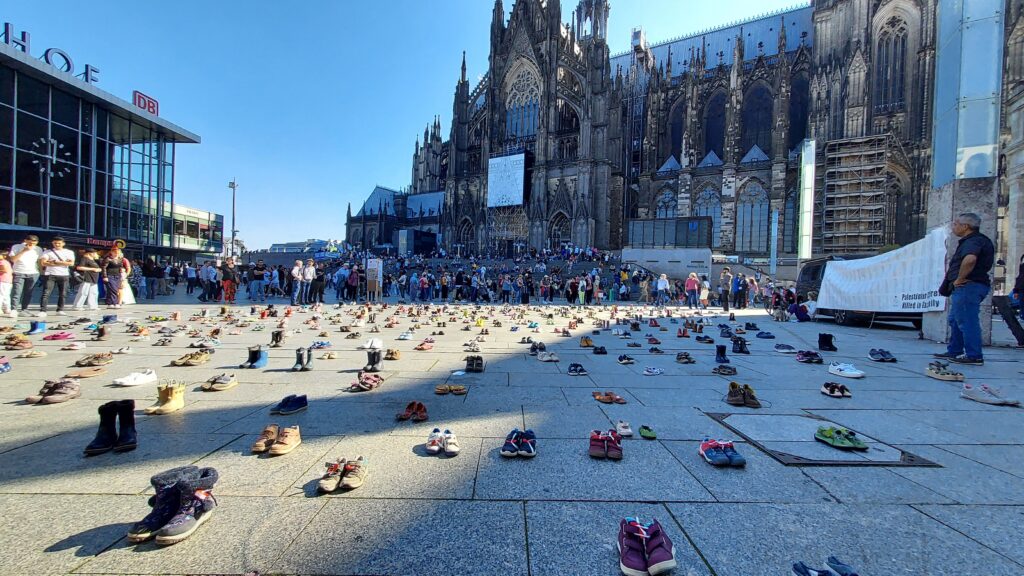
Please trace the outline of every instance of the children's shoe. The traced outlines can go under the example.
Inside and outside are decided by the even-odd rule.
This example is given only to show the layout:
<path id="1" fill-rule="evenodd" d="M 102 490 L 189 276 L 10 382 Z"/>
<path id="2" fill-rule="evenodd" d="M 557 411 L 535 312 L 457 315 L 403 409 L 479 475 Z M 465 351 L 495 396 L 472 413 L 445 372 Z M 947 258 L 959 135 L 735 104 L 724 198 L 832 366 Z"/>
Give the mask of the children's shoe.
<path id="1" fill-rule="evenodd" d="M 325 463 L 326 470 L 318 484 L 318 491 L 325 493 L 334 492 L 339 486 L 341 482 L 344 466 L 346 462 L 345 458 L 340 458 L 334 462 Z"/>
<path id="2" fill-rule="evenodd" d="M 699 448 L 699 454 L 710 464 L 717 467 L 730 466 L 730 460 L 718 442 L 705 437 Z"/>
<path id="3" fill-rule="evenodd" d="M 645 367 L 643 374 L 646 376 L 655 376 L 663 374 L 664 370 L 658 367 L 647 366 L 649 367 Z"/>
<path id="4" fill-rule="evenodd" d="M 719 445 L 728 459 L 730 467 L 745 467 L 746 461 L 744 457 L 737 452 L 732 441 L 726 442 L 719 441 Z"/>
<path id="5" fill-rule="evenodd" d="M 851 378 L 862 378 L 866 375 L 864 372 L 855 368 L 852 364 L 831 362 L 828 370 L 830 374 Z"/>
<path id="6" fill-rule="evenodd" d="M 792 573 L 796 576 L 836 576 L 831 570 L 825 569 L 812 569 L 802 562 L 798 562 L 793 565 Z"/>
<path id="7" fill-rule="evenodd" d="M 659 522 L 655 518 L 648 526 L 649 535 L 646 542 L 647 566 L 648 573 L 653 576 L 671 571 L 677 566 L 674 554 L 674 545 L 662 528 Z"/>
<path id="8" fill-rule="evenodd" d="M 500 451 L 500 455 L 504 457 L 515 457 L 519 455 L 519 446 L 522 434 L 517 427 L 511 431 L 507 436 L 503 445 Z"/>
<path id="9" fill-rule="evenodd" d="M 633 432 L 628 421 L 618 420 L 616 424 L 616 432 L 624 437 L 633 437 Z"/>
<path id="10" fill-rule="evenodd" d="M 425 445 L 425 449 L 428 454 L 435 455 L 440 453 L 443 448 L 444 435 L 439 428 L 435 428 L 429 435 Z"/>
<path id="11" fill-rule="evenodd" d="M 607 457 L 607 441 L 608 439 L 602 431 L 598 430 L 592 430 L 590 434 L 588 453 L 590 457 L 601 459 Z"/>
<path id="12" fill-rule="evenodd" d="M 458 455 L 462 451 L 455 434 L 446 428 L 443 433 L 443 450 L 446 456 L 450 457 Z"/>
<path id="13" fill-rule="evenodd" d="M 611 429 L 604 434 L 606 444 L 607 458 L 614 460 L 621 460 L 623 457 L 622 443 L 622 438 L 615 429 Z"/>
<path id="14" fill-rule="evenodd" d="M 528 429 L 522 433 L 518 447 L 518 455 L 522 457 L 534 457 L 536 454 L 536 438 L 535 434 L 532 430 Z"/>

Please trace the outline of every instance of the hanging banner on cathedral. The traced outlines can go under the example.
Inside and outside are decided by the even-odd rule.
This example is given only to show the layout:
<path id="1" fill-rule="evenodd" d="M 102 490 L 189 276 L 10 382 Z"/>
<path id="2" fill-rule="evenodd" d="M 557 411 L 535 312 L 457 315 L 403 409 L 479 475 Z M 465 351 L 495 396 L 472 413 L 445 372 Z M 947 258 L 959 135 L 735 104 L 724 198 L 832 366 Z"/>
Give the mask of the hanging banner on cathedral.
<path id="1" fill-rule="evenodd" d="M 491 158 L 488 165 L 487 194 L 487 204 L 488 208 L 523 205 L 524 198 L 525 154 L 516 154 L 514 155 Z"/>

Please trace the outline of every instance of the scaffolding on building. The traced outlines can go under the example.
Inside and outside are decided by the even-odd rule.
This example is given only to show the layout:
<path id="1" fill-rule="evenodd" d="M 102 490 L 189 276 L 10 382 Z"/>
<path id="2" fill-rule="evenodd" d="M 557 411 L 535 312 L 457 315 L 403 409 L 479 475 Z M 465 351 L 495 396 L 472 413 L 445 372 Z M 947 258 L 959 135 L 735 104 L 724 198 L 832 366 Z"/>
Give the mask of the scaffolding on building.
<path id="1" fill-rule="evenodd" d="M 492 207 L 487 210 L 487 246 L 491 254 L 515 255 L 523 250 L 527 245 L 529 229 L 529 221 L 524 205 Z"/>
<path id="2" fill-rule="evenodd" d="M 815 199 L 818 225 L 816 230 L 822 251 L 827 254 L 855 254 L 875 252 L 884 246 L 895 243 L 898 196 L 902 193 L 896 177 L 897 170 L 906 174 L 909 164 L 900 140 L 891 133 L 831 141 L 825 145 L 823 176 L 820 190 Z"/>

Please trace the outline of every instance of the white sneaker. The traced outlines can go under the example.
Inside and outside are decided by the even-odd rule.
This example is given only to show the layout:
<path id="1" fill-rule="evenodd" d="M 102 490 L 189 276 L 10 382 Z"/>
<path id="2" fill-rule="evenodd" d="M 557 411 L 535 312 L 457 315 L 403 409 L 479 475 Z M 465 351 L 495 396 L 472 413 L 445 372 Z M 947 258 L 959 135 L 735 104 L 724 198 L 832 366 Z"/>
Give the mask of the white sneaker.
<path id="1" fill-rule="evenodd" d="M 625 437 L 629 437 L 633 436 L 633 432 L 628 422 L 620 420 L 616 424 L 616 430 L 621 436 Z"/>
<path id="2" fill-rule="evenodd" d="M 647 366 L 644 370 L 644 375 L 649 376 L 661 375 L 664 372 L 662 368 Z"/>
<path id="3" fill-rule="evenodd" d="M 150 383 L 156 383 L 158 379 L 154 370 L 150 369 L 147 369 L 142 372 L 134 372 L 125 377 L 114 379 L 112 384 L 119 386 L 137 386 Z"/>
<path id="4" fill-rule="evenodd" d="M 851 378 L 864 378 L 865 373 L 855 368 L 852 364 L 831 362 L 828 370 L 830 374 Z"/>
<path id="5" fill-rule="evenodd" d="M 999 390 L 991 388 L 987 385 L 983 385 L 975 387 L 968 383 L 964 383 L 961 393 L 961 397 L 982 403 L 994 405 L 1019 406 L 1020 402 L 1014 399 L 1009 399 L 1003 396 Z"/>
<path id="6" fill-rule="evenodd" d="M 47 317 L 47 313 L 45 311 L 41 311 L 36 314 L 36 317 L 43 318 Z"/>
<path id="7" fill-rule="evenodd" d="M 446 456 L 454 456 L 460 453 L 461 449 L 456 436 L 454 433 L 447 429 L 443 432 L 443 448 Z"/>
<path id="8" fill-rule="evenodd" d="M 434 455 L 438 454 L 443 450 L 444 440 L 444 435 L 439 428 L 435 428 L 428 436 L 425 446 L 426 453 Z"/>
<path id="9" fill-rule="evenodd" d="M 56 310 L 56 315 L 61 316 L 66 316 L 67 314 L 62 310 L 58 310 L 57 312 Z"/>
<path id="10" fill-rule="evenodd" d="M 15 310 L 11 310 L 8 315 L 12 318 L 17 318 L 18 316 L 18 312 Z"/>

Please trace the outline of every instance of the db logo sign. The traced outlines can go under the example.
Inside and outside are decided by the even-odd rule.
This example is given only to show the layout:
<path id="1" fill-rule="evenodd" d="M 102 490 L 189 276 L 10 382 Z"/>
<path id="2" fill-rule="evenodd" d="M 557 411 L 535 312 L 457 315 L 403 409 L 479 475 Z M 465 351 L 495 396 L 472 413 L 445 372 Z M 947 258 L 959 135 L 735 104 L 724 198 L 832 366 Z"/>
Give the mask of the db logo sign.
<path id="1" fill-rule="evenodd" d="M 159 115 L 159 105 L 158 101 L 138 91 L 133 91 L 133 103 L 138 107 L 154 115 Z"/>

